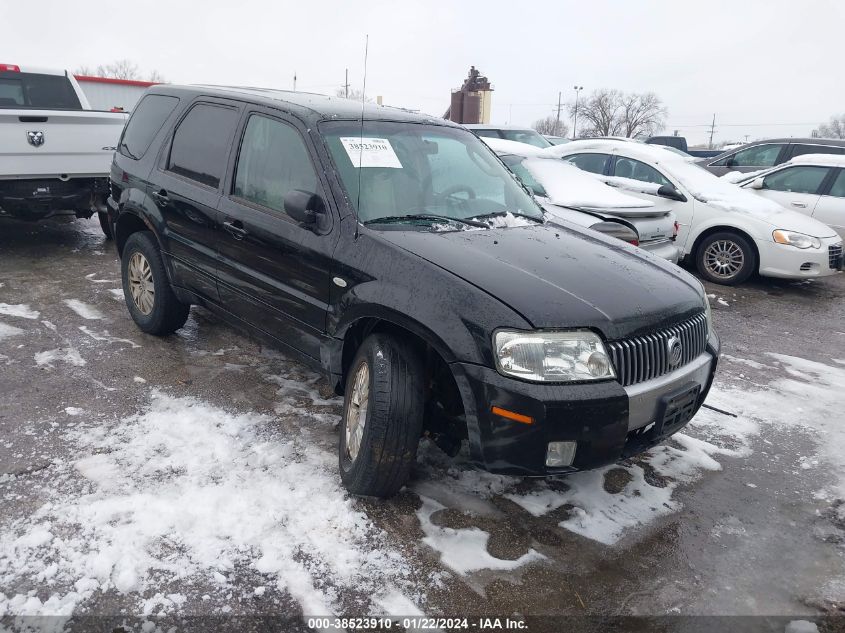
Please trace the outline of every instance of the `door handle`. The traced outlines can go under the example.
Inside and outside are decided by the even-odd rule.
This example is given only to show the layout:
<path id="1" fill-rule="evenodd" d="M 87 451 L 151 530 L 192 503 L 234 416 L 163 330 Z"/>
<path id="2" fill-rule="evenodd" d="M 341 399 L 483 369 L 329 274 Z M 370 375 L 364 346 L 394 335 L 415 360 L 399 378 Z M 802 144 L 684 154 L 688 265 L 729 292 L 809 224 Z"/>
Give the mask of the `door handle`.
<path id="1" fill-rule="evenodd" d="M 807 206 L 807 204 L 806 203 L 798 202 L 791 202 L 792 206 L 800 208 L 806 208 Z"/>
<path id="2" fill-rule="evenodd" d="M 248 231 L 244 229 L 241 221 L 236 220 L 234 221 L 224 221 L 222 224 L 224 229 L 231 235 L 236 239 L 240 240 L 248 235 Z"/>
<path id="3" fill-rule="evenodd" d="M 151 193 L 151 196 L 155 201 L 157 205 L 163 207 L 169 204 L 170 200 L 167 193 L 163 188 L 157 192 Z"/>

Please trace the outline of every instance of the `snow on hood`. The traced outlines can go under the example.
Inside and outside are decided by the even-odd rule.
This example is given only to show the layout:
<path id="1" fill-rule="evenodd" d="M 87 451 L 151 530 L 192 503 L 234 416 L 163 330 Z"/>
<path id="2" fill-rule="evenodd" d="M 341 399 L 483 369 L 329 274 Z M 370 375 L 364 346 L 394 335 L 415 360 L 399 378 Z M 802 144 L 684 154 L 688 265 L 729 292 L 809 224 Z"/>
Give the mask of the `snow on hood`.
<path id="1" fill-rule="evenodd" d="M 545 148 L 541 148 L 528 144 L 510 140 L 497 138 L 479 137 L 491 149 L 498 154 L 511 154 L 524 157 L 542 156 Z"/>
<path id="2" fill-rule="evenodd" d="M 651 202 L 623 194 L 604 184 L 587 173 L 562 161 L 542 158 L 528 158 L 522 164 L 544 188 L 550 201 L 554 204 L 573 207 L 600 208 L 647 208 L 655 206 Z"/>

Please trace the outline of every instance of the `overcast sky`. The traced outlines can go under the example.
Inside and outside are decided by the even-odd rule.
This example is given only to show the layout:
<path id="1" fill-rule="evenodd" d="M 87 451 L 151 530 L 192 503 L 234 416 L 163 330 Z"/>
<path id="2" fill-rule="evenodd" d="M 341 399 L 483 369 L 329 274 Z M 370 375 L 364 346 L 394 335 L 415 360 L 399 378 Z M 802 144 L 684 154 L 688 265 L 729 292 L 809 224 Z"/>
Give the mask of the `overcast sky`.
<path id="1" fill-rule="evenodd" d="M 667 132 L 677 129 L 692 142 L 705 141 L 715 112 L 717 140 L 807 135 L 814 126 L 845 109 L 842 50 L 845 0 L 636 0 L 548 1 L 544 2 L 327 0 L 298 2 L 140 0 L 136 2 L 0 0 L 3 23 L 0 62 L 74 69 L 129 58 L 145 71 L 158 70 L 170 82 L 230 84 L 290 88 L 297 73 L 297 89 L 331 93 L 343 83 L 345 67 L 355 87 L 362 83 L 365 33 L 370 35 L 367 94 L 384 96 L 385 103 L 442 115 L 448 105 L 450 89 L 458 87 L 473 64 L 493 82 L 493 123 L 529 124 L 553 111 L 560 90 L 565 102 L 573 99 L 573 84 L 584 85 L 584 94 L 596 88 L 657 92 L 668 109 Z"/>

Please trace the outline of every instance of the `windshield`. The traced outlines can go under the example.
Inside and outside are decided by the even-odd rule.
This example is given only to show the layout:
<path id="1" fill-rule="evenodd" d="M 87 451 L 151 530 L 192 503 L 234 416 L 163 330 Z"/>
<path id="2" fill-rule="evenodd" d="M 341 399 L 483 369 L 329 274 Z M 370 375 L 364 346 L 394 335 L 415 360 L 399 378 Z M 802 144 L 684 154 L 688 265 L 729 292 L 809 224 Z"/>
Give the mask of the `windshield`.
<path id="1" fill-rule="evenodd" d="M 530 129 L 521 130 L 501 129 L 500 132 L 503 137 L 508 140 L 529 144 L 540 148 L 544 148 L 552 146 L 551 142 L 534 130 Z"/>
<path id="2" fill-rule="evenodd" d="M 360 121 L 338 121 L 321 123 L 320 129 L 360 222 L 372 222 L 381 218 L 415 215 L 439 216 L 460 221 L 479 217 L 510 213 L 542 220 L 542 210 L 487 147 L 476 137 L 465 130 L 443 126 L 408 123 L 369 121 L 365 122 L 362 135 Z M 362 166 L 360 176 L 360 203 L 358 197 L 359 161 Z"/>
<path id="3" fill-rule="evenodd" d="M 70 81 L 66 76 L 6 71 L 0 73 L 0 109 L 7 108 L 65 109 L 72 110 L 82 110 L 81 105 Z"/>

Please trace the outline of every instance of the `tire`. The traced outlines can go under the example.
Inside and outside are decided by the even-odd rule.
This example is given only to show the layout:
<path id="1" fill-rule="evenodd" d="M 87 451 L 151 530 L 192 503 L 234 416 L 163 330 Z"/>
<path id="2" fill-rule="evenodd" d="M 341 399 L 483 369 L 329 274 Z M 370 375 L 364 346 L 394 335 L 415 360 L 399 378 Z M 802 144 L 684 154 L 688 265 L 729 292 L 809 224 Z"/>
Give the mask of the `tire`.
<path id="1" fill-rule="evenodd" d="M 112 231 L 107 213 L 101 212 L 97 212 L 98 217 L 101 228 L 107 240 L 113 239 Z"/>
<path id="2" fill-rule="evenodd" d="M 352 494 L 377 497 L 388 497 L 398 492 L 407 481 L 416 458 L 417 447 L 422 433 L 424 401 L 422 364 L 419 357 L 410 346 L 389 335 L 377 334 L 368 337 L 361 345 L 351 365 L 346 382 L 343 416 L 340 427 L 339 450 L 339 467 L 343 484 Z M 363 415 L 364 425 L 355 450 L 355 429 L 361 428 L 354 423 L 356 411 L 361 416 L 361 403 L 353 403 L 356 387 L 365 375 L 368 384 Z"/>
<path id="3" fill-rule="evenodd" d="M 162 336 L 173 333 L 184 325 L 188 317 L 190 306 L 179 301 L 171 288 L 154 234 L 148 231 L 141 231 L 132 234 L 125 244 L 121 259 L 122 282 L 126 304 L 133 319 L 139 328 L 146 333 Z M 137 290 L 139 296 L 134 299 L 130 281 Z M 144 289 L 153 289 L 151 294 L 143 292 Z"/>
<path id="4" fill-rule="evenodd" d="M 735 232 L 725 231 L 709 235 L 700 243 L 695 256 L 696 266 L 700 274 L 708 281 L 723 285 L 738 285 L 747 280 L 757 269 L 758 264 L 756 252 L 747 238 Z"/>

